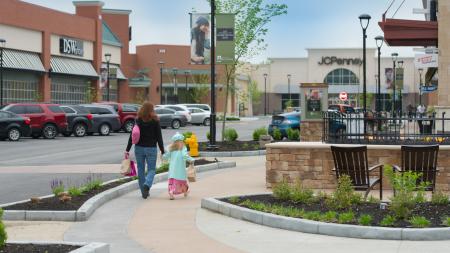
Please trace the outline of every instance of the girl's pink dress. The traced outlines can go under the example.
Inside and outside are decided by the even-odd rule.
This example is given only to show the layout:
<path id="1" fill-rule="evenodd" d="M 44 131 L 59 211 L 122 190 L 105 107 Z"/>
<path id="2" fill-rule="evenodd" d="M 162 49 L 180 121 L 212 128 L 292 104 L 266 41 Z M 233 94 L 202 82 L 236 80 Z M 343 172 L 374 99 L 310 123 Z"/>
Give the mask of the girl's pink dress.
<path id="1" fill-rule="evenodd" d="M 189 187 L 187 181 L 188 180 L 180 180 L 173 178 L 169 178 L 168 185 L 168 191 L 175 195 L 182 194 L 188 191 Z"/>

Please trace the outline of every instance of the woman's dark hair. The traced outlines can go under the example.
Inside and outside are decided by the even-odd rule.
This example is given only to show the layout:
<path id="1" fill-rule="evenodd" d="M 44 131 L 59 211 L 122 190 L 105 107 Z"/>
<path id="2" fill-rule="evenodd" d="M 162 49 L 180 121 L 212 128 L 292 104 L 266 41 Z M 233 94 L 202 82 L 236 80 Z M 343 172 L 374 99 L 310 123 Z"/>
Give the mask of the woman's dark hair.
<path id="1" fill-rule="evenodd" d="M 201 16 L 196 20 L 196 26 L 193 30 L 193 35 L 192 37 L 195 41 L 196 39 L 196 45 L 195 54 L 198 56 L 204 56 L 204 48 L 205 34 L 204 32 L 200 30 L 200 28 L 202 25 L 209 26 L 209 21 L 205 17 Z"/>
<path id="2" fill-rule="evenodd" d="M 154 106 L 152 103 L 148 102 L 144 102 L 144 103 L 138 112 L 138 119 L 140 119 L 145 122 L 152 120 L 158 121 L 159 119 L 157 115 L 154 110 Z"/>

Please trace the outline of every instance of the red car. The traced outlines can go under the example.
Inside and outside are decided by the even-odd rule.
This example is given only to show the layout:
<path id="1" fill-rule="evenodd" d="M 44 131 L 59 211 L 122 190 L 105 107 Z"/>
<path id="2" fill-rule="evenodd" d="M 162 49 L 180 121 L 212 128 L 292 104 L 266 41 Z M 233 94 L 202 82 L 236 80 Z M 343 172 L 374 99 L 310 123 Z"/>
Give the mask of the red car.
<path id="1" fill-rule="evenodd" d="M 112 106 L 119 116 L 120 117 L 121 129 L 126 132 L 129 133 L 132 131 L 137 114 L 140 106 L 136 104 L 117 103 L 115 102 L 101 102 L 98 104 L 108 105 Z"/>
<path id="2" fill-rule="evenodd" d="M 62 133 L 67 131 L 68 125 L 65 112 L 62 110 L 58 104 L 49 104 L 41 103 L 43 104 L 33 103 L 19 103 L 17 104 L 10 104 L 1 109 L 1 110 L 12 112 L 21 115 L 21 116 L 29 118 L 31 122 L 31 136 L 34 138 L 38 138 L 42 136 L 46 139 L 52 139 L 56 137 L 58 133 Z"/>

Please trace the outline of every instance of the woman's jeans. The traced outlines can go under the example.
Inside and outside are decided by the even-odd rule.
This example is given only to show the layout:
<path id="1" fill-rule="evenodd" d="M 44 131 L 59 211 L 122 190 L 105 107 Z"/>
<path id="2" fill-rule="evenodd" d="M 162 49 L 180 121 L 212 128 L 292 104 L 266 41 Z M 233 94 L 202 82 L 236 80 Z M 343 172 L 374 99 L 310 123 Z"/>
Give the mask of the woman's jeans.
<path id="1" fill-rule="evenodd" d="M 154 178 L 156 169 L 157 151 L 157 147 L 144 147 L 135 145 L 135 156 L 137 164 L 138 174 L 138 180 L 141 191 L 143 194 L 143 188 L 144 184 L 151 188 Z M 147 174 L 145 177 L 145 163 L 147 163 Z"/>

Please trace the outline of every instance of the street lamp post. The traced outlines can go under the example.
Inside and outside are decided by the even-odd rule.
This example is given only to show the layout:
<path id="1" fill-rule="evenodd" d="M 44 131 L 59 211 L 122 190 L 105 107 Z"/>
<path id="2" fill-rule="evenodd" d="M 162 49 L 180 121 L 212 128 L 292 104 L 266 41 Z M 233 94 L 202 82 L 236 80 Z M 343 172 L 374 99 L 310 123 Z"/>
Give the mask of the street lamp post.
<path id="1" fill-rule="evenodd" d="M 392 53 L 391 55 L 393 63 L 393 81 L 392 79 L 393 85 L 393 91 L 392 106 L 392 110 L 394 117 L 396 113 L 395 97 L 396 87 L 396 75 L 395 71 L 396 67 L 396 62 L 398 57 L 398 53 Z"/>
<path id="2" fill-rule="evenodd" d="M 110 65 L 111 55 L 110 53 L 106 53 L 105 56 L 106 61 L 107 65 L 107 101 L 110 101 Z"/>
<path id="3" fill-rule="evenodd" d="M 264 116 L 268 115 L 267 114 L 267 78 L 268 74 L 266 73 L 263 74 L 264 78 Z"/>
<path id="4" fill-rule="evenodd" d="M 290 88 L 291 74 L 289 74 L 287 75 L 288 81 L 288 91 L 289 103 L 293 103 L 291 101 L 291 93 Z"/>
<path id="5" fill-rule="evenodd" d="M 186 70 L 185 73 L 185 103 L 188 103 L 188 76 L 190 73 L 190 71 Z"/>
<path id="6" fill-rule="evenodd" d="M 3 106 L 3 55 L 4 49 L 6 42 L 6 40 L 0 38 L 0 107 Z"/>
<path id="7" fill-rule="evenodd" d="M 422 103 L 422 96 L 421 98 L 422 93 L 421 88 L 422 90 L 421 86 L 422 88 L 422 79 L 423 69 L 421 68 L 418 69 L 419 75 L 419 80 L 420 78 L 419 83 L 419 105 L 423 104 Z"/>
<path id="8" fill-rule="evenodd" d="M 211 100 L 211 104 L 210 125 L 210 138 L 208 148 L 210 150 L 217 150 L 216 139 L 216 112 L 215 77 L 215 62 L 216 64 L 215 46 L 215 0 L 210 0 L 211 14 L 211 48 L 210 52 L 211 66 L 211 72 L 210 76 L 211 84 L 211 95 L 210 93 Z"/>
<path id="9" fill-rule="evenodd" d="M 367 39 L 366 31 L 369 24 L 370 19 L 371 19 L 370 15 L 366 14 L 363 14 L 359 16 L 361 27 L 363 31 L 363 102 L 364 114 L 367 110 L 367 99 L 366 70 L 366 37 Z"/>
<path id="10" fill-rule="evenodd" d="M 399 88 L 399 103 L 400 109 L 399 107 L 400 116 L 402 116 L 402 108 L 403 110 L 402 101 L 402 86 L 399 85 L 398 90 Z M 403 62 L 404 64 L 403 60 L 399 60 L 401 61 L 398 61 L 398 65 L 401 70 L 403 67 Z"/>
<path id="11" fill-rule="evenodd" d="M 158 66 L 159 64 L 160 70 L 160 90 L 159 88 L 160 92 L 160 104 L 163 104 L 163 86 L 162 88 L 163 82 L 163 71 L 164 63 L 163 61 L 159 61 Z"/>
<path id="12" fill-rule="evenodd" d="M 380 61 L 381 53 L 381 48 L 383 44 L 384 40 L 384 37 L 382 36 L 377 36 L 376 38 L 375 36 L 376 43 L 378 50 L 378 75 L 377 88 L 378 90 L 376 98 L 377 103 L 376 106 L 376 110 L 378 113 L 381 112 L 381 65 L 381 59 Z"/>

